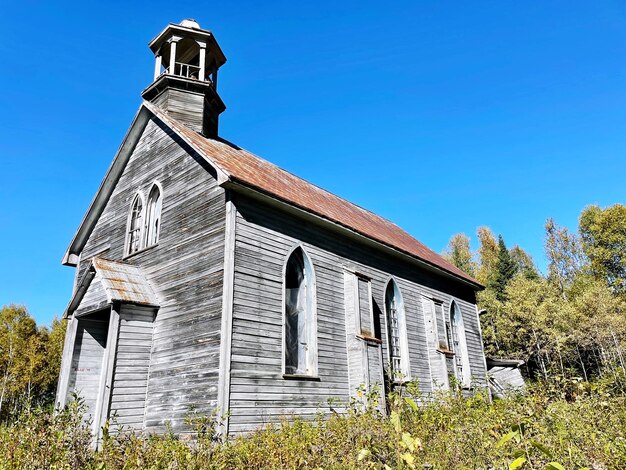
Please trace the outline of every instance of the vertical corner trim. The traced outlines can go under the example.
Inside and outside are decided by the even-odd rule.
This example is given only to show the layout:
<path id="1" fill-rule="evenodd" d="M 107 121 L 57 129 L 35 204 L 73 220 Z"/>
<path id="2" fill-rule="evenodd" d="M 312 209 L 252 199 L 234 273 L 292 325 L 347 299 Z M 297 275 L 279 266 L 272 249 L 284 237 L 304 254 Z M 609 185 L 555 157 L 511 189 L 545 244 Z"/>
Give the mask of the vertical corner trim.
<path id="1" fill-rule="evenodd" d="M 103 359 L 103 365 L 100 384 L 100 390 L 98 396 L 98 401 L 94 418 L 94 441 L 96 448 L 99 448 L 102 430 L 109 416 L 110 401 L 112 385 L 118 341 L 118 335 L 120 323 L 120 303 L 114 303 L 111 307 L 108 332 L 105 353 Z"/>
<path id="2" fill-rule="evenodd" d="M 66 405 L 69 382 L 69 377 L 71 373 L 73 356 L 78 320 L 72 315 L 68 320 L 68 321 L 64 343 L 59 380 L 57 389 L 56 408 L 60 410 Z"/>
<path id="3" fill-rule="evenodd" d="M 225 192 L 226 205 L 225 224 L 224 260 L 223 281 L 222 308 L 220 343 L 219 375 L 217 404 L 220 415 L 220 425 L 218 429 L 219 434 L 224 437 L 228 435 L 230 418 L 229 414 L 231 371 L 231 357 L 233 310 L 234 278 L 235 246 L 236 210 L 232 201 L 232 193 L 228 188 Z"/>

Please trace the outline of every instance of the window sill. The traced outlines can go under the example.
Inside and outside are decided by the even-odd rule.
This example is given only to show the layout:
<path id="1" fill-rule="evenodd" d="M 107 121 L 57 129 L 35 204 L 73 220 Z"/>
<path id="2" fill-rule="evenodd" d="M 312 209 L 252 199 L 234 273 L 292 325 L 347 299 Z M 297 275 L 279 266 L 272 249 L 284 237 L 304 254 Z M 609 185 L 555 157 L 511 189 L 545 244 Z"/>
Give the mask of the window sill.
<path id="1" fill-rule="evenodd" d="M 121 259 L 126 260 L 135 256 L 143 253 L 149 250 L 158 246 L 159 244 L 157 243 L 143 248 L 130 254 L 125 255 L 125 256 Z"/>
<path id="2" fill-rule="evenodd" d="M 321 381 L 321 379 L 319 376 L 300 374 L 283 374 L 283 378 L 287 380 L 295 380 L 314 381 Z"/>
<path id="3" fill-rule="evenodd" d="M 446 356 L 446 358 L 453 358 L 455 355 L 456 354 L 452 351 L 451 350 L 438 348 L 437 351 L 437 352 L 442 354 Z"/>
<path id="4" fill-rule="evenodd" d="M 377 344 L 382 344 L 382 340 L 378 339 L 378 338 L 363 334 L 356 334 L 356 336 L 357 338 L 367 342 L 369 342 Z"/>

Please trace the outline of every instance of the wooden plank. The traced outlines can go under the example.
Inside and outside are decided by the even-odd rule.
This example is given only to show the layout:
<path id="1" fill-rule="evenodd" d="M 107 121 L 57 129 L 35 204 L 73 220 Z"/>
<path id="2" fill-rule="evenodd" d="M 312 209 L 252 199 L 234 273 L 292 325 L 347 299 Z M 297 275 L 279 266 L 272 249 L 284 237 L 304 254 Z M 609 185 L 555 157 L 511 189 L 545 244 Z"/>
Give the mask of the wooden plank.
<path id="1" fill-rule="evenodd" d="M 98 394 L 98 400 L 93 424 L 94 446 L 100 448 L 100 440 L 102 436 L 102 429 L 109 416 L 108 412 L 110 403 L 112 383 L 114 366 L 117 347 L 120 318 L 117 306 L 112 306 L 110 310 L 109 325 L 106 346 L 104 353 L 103 367 Z"/>
<path id="2" fill-rule="evenodd" d="M 101 391 L 106 344 L 108 332 L 108 312 L 99 312 L 89 316 L 76 319 L 76 332 L 72 356 L 69 366 L 70 370 L 67 389 L 78 394 L 84 401 L 86 408 L 84 419 L 92 422 L 92 429 L 95 435 L 99 421 L 99 405 L 101 398 Z M 106 314 L 106 322 L 102 317 Z"/>
<path id="3" fill-rule="evenodd" d="M 142 430 L 144 426 L 145 405 L 150 365 L 154 309 L 146 307 L 141 307 L 122 304 L 120 308 L 119 319 L 119 331 L 115 367 L 115 373 L 111 391 L 110 416 L 121 416 L 124 410 L 132 408 L 134 420 L 127 419 L 125 423 L 130 427 L 136 430 Z"/>
<path id="4" fill-rule="evenodd" d="M 61 362 L 61 367 L 56 396 L 56 408 L 59 409 L 63 408 L 66 404 L 68 391 L 69 381 L 71 373 L 71 366 L 75 344 L 76 333 L 78 320 L 73 315 L 67 322 L 65 339 Z"/>

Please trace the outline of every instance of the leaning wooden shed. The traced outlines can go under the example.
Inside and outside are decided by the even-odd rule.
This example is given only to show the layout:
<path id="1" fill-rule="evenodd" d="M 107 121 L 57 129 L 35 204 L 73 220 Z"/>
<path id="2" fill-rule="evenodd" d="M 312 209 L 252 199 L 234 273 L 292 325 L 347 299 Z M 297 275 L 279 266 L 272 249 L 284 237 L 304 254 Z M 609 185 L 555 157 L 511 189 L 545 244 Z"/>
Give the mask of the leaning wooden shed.
<path id="1" fill-rule="evenodd" d="M 503 398 L 509 394 L 522 393 L 526 390 L 526 385 L 520 367 L 526 363 L 521 360 L 495 358 L 487 357 L 486 361 L 488 372 L 488 381 L 491 393 L 494 397 Z"/>
<path id="2" fill-rule="evenodd" d="M 169 25 L 149 44 L 156 57 L 155 80 L 142 94 L 144 100 L 62 262 L 76 268 L 75 290 L 65 315 L 68 323 L 57 401 L 61 407 L 74 391 L 85 398 L 96 438 L 107 418 L 137 430 L 190 432 L 184 420 L 191 412 L 206 415 L 217 412 L 226 416 L 222 432 L 247 431 L 285 415 L 313 416 L 317 411 L 329 412 L 329 400 L 347 403 L 360 387 L 391 388 L 416 378 L 425 395 L 449 386 L 451 375 L 466 389 L 486 386 L 486 368 L 475 296 L 480 284 L 392 223 L 293 175 L 218 136 L 219 115 L 226 109 L 217 92 L 217 70 L 227 61 L 212 33 L 199 27 L 192 19 Z"/>

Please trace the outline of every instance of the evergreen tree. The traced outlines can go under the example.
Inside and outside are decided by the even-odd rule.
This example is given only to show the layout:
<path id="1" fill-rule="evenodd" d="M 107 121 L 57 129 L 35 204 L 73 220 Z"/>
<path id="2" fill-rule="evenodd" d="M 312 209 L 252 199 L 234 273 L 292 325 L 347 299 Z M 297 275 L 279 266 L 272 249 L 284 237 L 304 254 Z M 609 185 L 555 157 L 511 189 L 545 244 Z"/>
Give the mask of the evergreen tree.
<path id="1" fill-rule="evenodd" d="M 492 280 L 488 283 L 487 287 L 491 289 L 495 292 L 496 298 L 500 301 L 504 301 L 507 299 L 506 292 L 506 288 L 510 280 L 514 277 L 517 272 L 517 266 L 507 248 L 501 234 L 498 238 L 498 256 L 495 265 L 495 271 Z"/>

